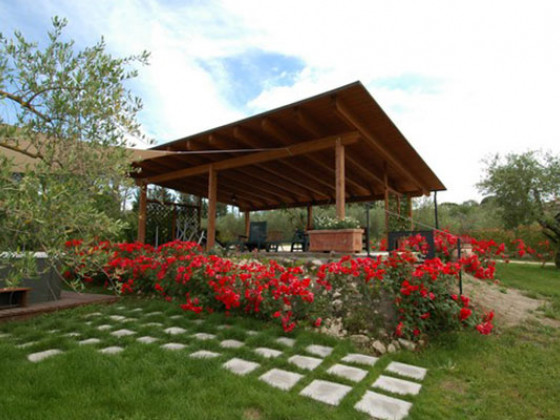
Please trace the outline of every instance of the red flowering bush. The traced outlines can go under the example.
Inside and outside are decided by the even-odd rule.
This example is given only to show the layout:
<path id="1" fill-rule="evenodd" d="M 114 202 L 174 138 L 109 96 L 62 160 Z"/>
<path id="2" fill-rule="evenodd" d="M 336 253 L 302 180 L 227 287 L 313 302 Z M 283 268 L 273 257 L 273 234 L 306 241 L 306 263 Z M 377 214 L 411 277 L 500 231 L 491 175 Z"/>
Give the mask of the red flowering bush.
<path id="1" fill-rule="evenodd" d="M 415 255 L 405 250 L 390 253 L 386 258 L 356 258 L 346 257 L 311 270 L 281 265 L 274 261 L 264 262 L 243 260 L 237 262 L 214 255 L 205 255 L 196 243 L 174 241 L 156 248 L 138 243 L 112 243 L 104 242 L 88 247 L 78 242 L 67 243 L 69 254 L 73 255 L 72 275 L 87 281 L 98 280 L 122 294 L 155 294 L 168 301 L 177 303 L 183 310 L 197 313 L 219 311 L 246 314 L 260 318 L 279 321 L 286 332 L 292 331 L 298 323 L 305 322 L 309 325 L 320 326 L 323 318 L 331 316 L 328 309 L 335 293 L 357 296 L 356 305 L 373 306 L 381 293 L 390 293 L 397 312 L 396 335 L 413 339 L 440 331 L 467 326 L 475 328 L 482 333 L 491 332 L 491 317 L 481 317 L 465 297 L 458 298 L 450 294 L 463 262 L 442 261 L 438 258 L 419 264 Z M 425 249 L 420 238 L 412 238 L 407 244 L 420 250 Z M 360 311 L 360 307 L 351 307 L 352 312 Z"/>

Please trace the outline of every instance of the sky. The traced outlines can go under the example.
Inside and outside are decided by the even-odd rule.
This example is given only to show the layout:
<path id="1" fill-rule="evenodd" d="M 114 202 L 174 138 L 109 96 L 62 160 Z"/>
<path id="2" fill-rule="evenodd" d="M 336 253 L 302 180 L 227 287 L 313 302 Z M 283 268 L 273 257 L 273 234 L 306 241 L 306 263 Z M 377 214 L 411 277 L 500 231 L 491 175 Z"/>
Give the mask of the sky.
<path id="1" fill-rule="evenodd" d="M 362 82 L 412 145 L 449 190 L 438 194 L 438 201 L 462 202 L 471 199 L 479 201 L 483 197 L 475 186 L 484 174 L 484 159 L 494 155 L 539 150 L 560 154 L 560 2 L 535 0 L 406 1 L 252 0 L 98 0 L 91 2 L 68 0 L 0 0 L 0 32 L 9 37 L 18 29 L 30 40 L 42 42 L 55 14 L 70 20 L 64 34 L 80 48 L 93 45 L 103 36 L 112 55 L 125 56 L 148 50 L 151 54 L 150 65 L 139 69 L 139 77 L 128 85 L 145 103 L 139 119 L 146 134 L 159 144 L 278 107 L 358 80 Z"/>

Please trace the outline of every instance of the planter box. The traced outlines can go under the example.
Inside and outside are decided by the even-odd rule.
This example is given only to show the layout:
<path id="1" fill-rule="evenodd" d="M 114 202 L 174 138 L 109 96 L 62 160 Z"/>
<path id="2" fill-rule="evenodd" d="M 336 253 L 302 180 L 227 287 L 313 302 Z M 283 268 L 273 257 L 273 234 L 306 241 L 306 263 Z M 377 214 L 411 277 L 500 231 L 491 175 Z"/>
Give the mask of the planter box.
<path id="1" fill-rule="evenodd" d="M 39 273 L 38 277 L 23 279 L 17 288 L 27 288 L 31 289 L 27 295 L 27 304 L 31 304 L 59 300 L 61 293 L 61 279 L 53 268 L 49 266 L 46 254 L 42 253 L 36 253 L 35 256 Z M 7 287 L 4 280 L 9 274 L 9 268 L 0 268 L 0 289 Z"/>
<path id="2" fill-rule="evenodd" d="M 329 251 L 340 252 L 357 253 L 362 251 L 363 245 L 363 241 L 362 241 L 364 230 L 362 229 L 342 229 L 338 230 L 312 230 L 307 232 L 309 236 L 309 251 L 312 252 L 331 252 Z"/>
<path id="3" fill-rule="evenodd" d="M 7 309 L 17 307 L 23 307 L 27 306 L 28 302 L 28 294 L 31 289 L 29 288 L 24 288 L 19 287 L 15 288 L 0 288 L 0 309 Z"/>

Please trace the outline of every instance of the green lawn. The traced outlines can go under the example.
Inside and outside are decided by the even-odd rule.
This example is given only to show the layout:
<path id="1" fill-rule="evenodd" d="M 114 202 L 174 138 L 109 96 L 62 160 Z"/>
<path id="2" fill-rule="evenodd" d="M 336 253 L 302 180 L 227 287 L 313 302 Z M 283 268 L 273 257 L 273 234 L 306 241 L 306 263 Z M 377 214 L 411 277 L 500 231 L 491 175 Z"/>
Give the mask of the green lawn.
<path id="1" fill-rule="evenodd" d="M 365 379 L 335 408 L 297 395 L 313 379 L 326 379 L 353 385 L 324 372 L 327 367 L 353 348 L 350 343 L 306 331 L 295 333 L 296 345 L 293 349 L 280 347 L 273 339 L 283 334 L 280 328 L 256 320 L 211 316 L 201 325 L 194 324 L 188 315 L 173 321 L 170 316 L 181 313 L 178 308 L 159 301 L 128 298 L 115 305 L 81 308 L 17 323 L 0 324 L 0 333 L 10 333 L 13 337 L 0 339 L 0 419 L 73 418 L 103 419 L 116 418 L 148 419 L 157 418 L 209 419 L 360 419 L 368 417 L 354 410 L 353 406 L 390 361 L 397 360 L 429 368 L 421 393 L 415 397 L 405 398 L 414 403 L 410 419 L 507 419 L 560 418 L 560 405 L 556 398 L 560 393 L 560 330 L 534 323 L 504 330 L 495 335 L 484 337 L 475 332 L 442 335 L 429 343 L 425 349 L 417 353 L 401 352 L 381 358 Z M 543 271 L 537 266 L 513 264 L 499 267 L 498 273 L 504 285 L 518 287 L 528 292 L 559 300 L 560 273 L 547 268 Z M 202 331 L 216 333 L 219 338 L 234 338 L 246 342 L 245 348 L 227 350 L 219 348 L 218 341 L 197 342 L 191 338 L 178 336 L 165 340 L 189 344 L 188 349 L 176 352 L 161 349 L 157 343 L 147 345 L 135 342 L 135 338 L 142 335 L 167 338 L 163 331 L 144 325 L 147 321 L 160 322 L 167 326 L 181 326 L 191 332 Z M 335 350 L 318 369 L 308 374 L 287 363 L 287 358 L 294 354 L 305 354 L 303 348 L 312 343 L 335 346 Z M 289 392 L 280 391 L 259 381 L 258 377 L 273 366 L 305 374 L 304 378 Z M 139 319 L 119 327 L 137 331 L 136 336 L 117 338 L 95 328 L 107 320 L 107 316 L 116 313 Z M 234 356 L 259 362 L 262 367 L 245 377 L 237 377 L 220 366 Z M 127 349 L 118 355 L 102 355 L 96 351 L 101 345 L 79 346 L 76 338 L 62 336 L 69 332 L 79 332 L 83 338 L 101 337 L 105 345 L 121 345 Z M 26 361 L 27 354 L 53 347 L 62 349 L 66 353 L 35 364 Z M 266 360 L 248 349 L 260 346 L 285 350 L 278 360 Z M 222 352 L 221 358 L 209 360 L 192 360 L 187 355 L 199 348 Z M 165 313 L 147 318 L 129 311 L 141 306 L 146 312 L 160 310 Z M 85 313 L 103 311 L 104 317 L 82 318 Z M 37 344 L 23 350 L 14 345 L 37 340 Z M 233 328 L 220 330 L 215 327 L 225 323 L 232 324 Z M 259 335 L 247 337 L 246 330 L 256 330 Z M 47 333 L 54 328 L 60 332 Z"/>

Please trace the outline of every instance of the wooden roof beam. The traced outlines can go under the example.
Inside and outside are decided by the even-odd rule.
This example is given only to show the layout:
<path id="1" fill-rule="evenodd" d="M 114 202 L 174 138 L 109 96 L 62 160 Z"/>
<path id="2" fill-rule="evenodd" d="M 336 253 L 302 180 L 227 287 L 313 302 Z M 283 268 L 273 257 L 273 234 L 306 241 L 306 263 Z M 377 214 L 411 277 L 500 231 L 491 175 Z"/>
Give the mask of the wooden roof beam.
<path id="1" fill-rule="evenodd" d="M 351 131 L 338 135 L 330 136 L 273 150 L 253 153 L 251 154 L 219 161 L 213 164 L 216 170 L 220 170 L 231 169 L 284 158 L 301 155 L 333 147 L 338 140 L 344 145 L 356 143 L 359 139 L 359 133 L 355 131 Z M 209 163 L 197 166 L 178 170 L 152 177 L 147 179 L 146 182 L 153 183 L 161 182 L 190 176 L 203 174 L 209 171 Z"/>
<path id="2" fill-rule="evenodd" d="M 261 125 L 264 130 L 284 144 L 288 144 L 293 141 L 293 137 L 275 122 L 268 118 L 264 118 L 261 122 Z M 307 156 L 308 159 L 316 165 L 323 171 L 329 172 L 334 179 L 335 173 L 334 168 L 324 162 L 320 159 L 311 156 Z M 346 178 L 346 183 L 352 186 L 354 190 L 359 193 L 357 194 L 370 193 L 358 183 L 349 178 Z M 335 182 L 331 183 L 322 178 L 317 178 L 322 184 L 328 187 L 333 187 Z M 346 196 L 351 196 L 350 192 L 346 192 Z"/>
<path id="3" fill-rule="evenodd" d="M 375 148 L 382 157 L 385 160 L 396 170 L 407 177 L 410 181 L 420 189 L 424 191 L 428 189 L 423 186 L 411 172 L 402 166 L 394 156 L 383 146 L 379 143 L 375 136 L 370 131 L 363 122 L 360 121 L 358 117 L 354 115 L 350 108 L 343 103 L 340 99 L 334 96 L 334 104 L 336 113 L 353 128 L 357 129 L 367 142 Z"/>

